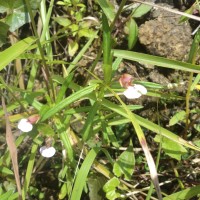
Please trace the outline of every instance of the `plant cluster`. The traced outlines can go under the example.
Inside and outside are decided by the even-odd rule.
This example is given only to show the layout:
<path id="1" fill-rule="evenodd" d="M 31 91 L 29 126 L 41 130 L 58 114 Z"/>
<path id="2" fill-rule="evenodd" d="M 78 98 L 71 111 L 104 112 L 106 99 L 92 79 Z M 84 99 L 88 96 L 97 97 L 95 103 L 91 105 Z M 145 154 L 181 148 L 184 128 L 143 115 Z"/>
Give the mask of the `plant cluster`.
<path id="1" fill-rule="evenodd" d="M 200 130 L 198 100 L 200 73 L 200 66 L 196 64 L 199 54 L 200 33 L 198 29 L 194 31 L 193 41 L 187 62 L 183 62 L 138 52 L 134 50 L 138 37 L 138 21 L 154 8 L 152 4 L 134 3 L 125 0 L 119 1 L 100 0 L 92 1 L 74 0 L 50 1 L 40 0 L 8 0 L 0 2 L 0 56 L 1 60 L 0 67 L 1 74 L 0 81 L 1 104 L 0 109 L 1 122 L 0 177 L 0 200 L 29 199 L 68 199 L 72 200 L 87 199 L 95 200 L 106 199 L 184 199 L 197 198 L 200 193 L 199 173 L 197 167 L 199 161 L 200 141 L 198 136 Z M 125 62 L 154 65 L 160 68 L 165 68 L 179 71 L 187 77 L 187 82 L 173 83 L 166 85 L 140 80 L 128 72 L 119 72 L 120 65 Z M 166 124 L 160 114 L 159 105 L 176 105 L 177 109 L 171 114 Z M 157 107 L 156 114 L 156 123 L 152 116 L 145 117 L 141 115 L 149 105 L 148 99 L 154 99 Z M 199 1 L 195 0 L 187 11 L 188 15 L 182 13 L 181 22 L 187 21 L 194 12 L 199 12 Z M 187 89 L 185 93 L 178 93 L 173 89 L 184 85 Z"/>

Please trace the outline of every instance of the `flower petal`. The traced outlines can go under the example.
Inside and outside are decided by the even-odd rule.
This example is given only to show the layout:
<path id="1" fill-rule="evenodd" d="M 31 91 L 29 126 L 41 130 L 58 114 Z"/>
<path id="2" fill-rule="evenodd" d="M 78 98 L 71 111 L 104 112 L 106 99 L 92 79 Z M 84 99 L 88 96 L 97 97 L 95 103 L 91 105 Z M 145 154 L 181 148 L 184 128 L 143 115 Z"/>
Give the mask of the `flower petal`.
<path id="1" fill-rule="evenodd" d="M 50 147 L 42 146 L 39 151 L 40 151 L 41 155 L 44 157 L 49 158 L 53 156 L 55 156 L 53 155 L 57 152 L 56 151 L 54 147 Z"/>
<path id="2" fill-rule="evenodd" d="M 134 84 L 133 88 L 134 87 L 137 91 L 138 89 L 138 93 L 139 92 L 142 94 L 146 94 L 147 93 L 147 89 L 142 85 L 138 84 Z"/>
<path id="3" fill-rule="evenodd" d="M 141 96 L 143 95 L 133 86 L 129 86 L 123 93 L 126 97 L 126 98 L 131 99 L 135 99 L 140 97 Z"/>
<path id="4" fill-rule="evenodd" d="M 33 125 L 27 120 L 29 119 L 21 119 L 18 124 L 18 129 L 19 129 L 23 132 L 29 132 L 33 129 Z"/>

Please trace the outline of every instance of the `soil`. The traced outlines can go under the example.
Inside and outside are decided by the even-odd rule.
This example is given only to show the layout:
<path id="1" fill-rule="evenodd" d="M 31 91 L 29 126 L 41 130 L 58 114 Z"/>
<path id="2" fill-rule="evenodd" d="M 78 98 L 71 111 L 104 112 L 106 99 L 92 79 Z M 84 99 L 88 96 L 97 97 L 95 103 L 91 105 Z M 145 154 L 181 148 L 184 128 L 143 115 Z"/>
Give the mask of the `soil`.
<path id="1" fill-rule="evenodd" d="M 139 31 L 139 40 L 141 44 L 145 47 L 150 54 L 164 57 L 175 60 L 186 61 L 188 58 L 188 54 L 191 46 L 192 40 L 191 34 L 192 32 L 189 22 L 180 23 L 180 16 L 174 13 L 160 9 L 153 9 L 150 16 L 150 19 L 140 26 Z M 164 7 L 173 8 L 173 7 L 163 3 L 157 5 Z"/>

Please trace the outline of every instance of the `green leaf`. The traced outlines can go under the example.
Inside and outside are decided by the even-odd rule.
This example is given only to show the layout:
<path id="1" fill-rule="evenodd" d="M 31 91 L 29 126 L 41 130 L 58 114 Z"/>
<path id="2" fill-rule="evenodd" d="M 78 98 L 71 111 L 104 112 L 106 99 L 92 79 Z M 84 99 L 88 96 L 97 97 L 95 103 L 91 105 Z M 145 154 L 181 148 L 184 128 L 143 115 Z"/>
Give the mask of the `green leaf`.
<path id="1" fill-rule="evenodd" d="M 106 198 L 110 200 L 115 200 L 119 198 L 120 196 L 121 195 L 114 190 L 111 191 L 107 192 L 106 194 Z"/>
<path id="2" fill-rule="evenodd" d="M 59 17 L 55 17 L 53 18 L 54 20 L 55 21 L 62 26 L 66 27 L 70 25 L 71 24 L 71 20 L 70 20 L 66 17 L 61 16 Z"/>
<path id="3" fill-rule="evenodd" d="M 118 177 L 123 176 L 121 175 L 125 175 L 125 179 L 128 180 L 130 180 L 134 170 L 135 163 L 135 159 L 134 155 L 133 148 L 132 146 L 129 146 L 126 151 L 125 151 L 119 156 L 117 160 L 114 164 L 113 169 L 113 173 Z"/>
<path id="4" fill-rule="evenodd" d="M 38 101 L 35 99 L 36 97 L 44 93 L 38 92 L 32 92 L 30 93 L 25 93 L 23 96 L 25 101 L 31 105 L 38 110 L 40 110 L 41 109 L 43 105 Z"/>
<path id="5" fill-rule="evenodd" d="M 35 160 L 36 155 L 38 151 L 38 146 L 42 144 L 43 141 L 38 137 L 39 138 L 35 138 L 33 143 L 32 146 L 30 156 L 28 163 L 28 165 L 26 169 L 26 173 L 23 186 L 22 191 L 22 199 L 25 199 L 26 195 L 28 191 L 29 186 L 34 168 Z"/>
<path id="6" fill-rule="evenodd" d="M 68 184 L 66 183 L 64 183 L 61 188 L 60 191 L 59 195 L 59 199 L 64 199 L 66 196 L 68 192 Z"/>
<path id="7" fill-rule="evenodd" d="M 175 142 L 176 143 L 183 145 L 192 149 L 200 151 L 200 148 L 199 148 L 191 143 L 181 138 L 176 134 L 175 134 L 168 130 L 156 124 L 155 124 L 152 122 L 137 115 L 136 114 L 136 119 L 137 119 L 139 124 L 144 127 L 158 134 L 159 135 L 161 135 Z"/>
<path id="8" fill-rule="evenodd" d="M 8 191 L 5 193 L 1 195 L 0 194 L 0 199 L 3 200 L 7 200 L 11 197 L 14 192 L 14 190 L 9 190 L 11 191 Z"/>
<path id="9" fill-rule="evenodd" d="M 142 4 L 137 7 L 138 8 L 133 9 L 132 14 L 131 14 L 133 18 L 139 18 L 148 13 L 152 8 L 153 7 L 148 5 Z"/>
<path id="10" fill-rule="evenodd" d="M 7 65 L 15 59 L 22 53 L 26 51 L 36 40 L 36 38 L 32 37 L 27 37 L 29 38 L 25 38 L 25 39 L 20 41 L 8 48 L 2 52 L 0 52 L 0 61 L 1 59 L 0 67 L 0 71 Z"/>
<path id="11" fill-rule="evenodd" d="M 113 146 L 119 148 L 120 146 L 118 142 L 119 142 L 117 138 L 116 137 L 116 136 L 111 127 L 112 126 L 106 125 L 105 130 L 106 128 L 106 134 L 107 134 L 109 139 Z"/>
<path id="12" fill-rule="evenodd" d="M 126 26 L 128 30 L 127 35 L 128 33 L 128 49 L 131 50 L 134 46 L 137 41 L 138 35 L 138 27 L 134 19 L 130 18 L 126 24 Z"/>
<path id="13" fill-rule="evenodd" d="M 122 50 L 113 50 L 114 52 L 114 56 L 117 57 L 129 60 L 140 62 L 146 64 L 156 65 L 162 67 L 185 71 L 197 73 L 200 73 L 200 67 L 197 65 L 192 64 L 179 61 L 171 60 L 166 58 L 140 53 L 130 51 Z"/>
<path id="14" fill-rule="evenodd" d="M 179 192 L 173 194 L 163 198 L 163 200 L 189 200 L 193 197 L 198 196 L 196 195 L 200 194 L 200 186 L 196 186 L 194 187 L 188 188 Z M 197 198 L 199 197 L 195 198 L 195 199 L 199 199 Z"/>
<path id="15" fill-rule="evenodd" d="M 73 57 L 74 55 L 77 51 L 79 47 L 78 43 L 75 41 L 70 41 L 68 45 L 68 50 L 69 56 Z"/>
<path id="16" fill-rule="evenodd" d="M 191 6 L 190 8 L 185 11 L 184 12 L 188 14 L 192 14 L 195 8 L 195 6 Z M 188 20 L 188 17 L 187 17 L 183 15 L 183 16 L 180 17 L 179 22 L 180 23 L 182 23 Z"/>
<path id="17" fill-rule="evenodd" d="M 100 200 L 104 199 L 104 196 L 106 196 L 101 193 L 103 193 L 102 188 L 106 181 L 106 178 L 102 176 L 98 176 L 97 174 L 94 174 L 94 176 L 90 177 L 89 178 L 87 182 L 88 182 L 89 194 L 90 199 L 93 200 Z"/>
<path id="18" fill-rule="evenodd" d="M 82 28 L 84 29 L 80 29 L 78 32 L 78 35 L 81 39 L 81 37 L 85 37 L 89 38 L 94 37 L 94 35 L 97 33 L 91 29 L 87 28 Z"/>
<path id="19" fill-rule="evenodd" d="M 9 168 L 2 166 L 0 166 L 0 174 L 5 176 L 6 175 L 13 175 L 13 170 L 12 172 Z"/>
<path id="20" fill-rule="evenodd" d="M 8 200 L 15 200 L 19 198 L 19 195 L 18 192 L 15 193 L 13 194 L 8 198 Z M 2 198 L 0 197 L 0 198 Z M 1 200 L 3 200 L 1 199 Z"/>
<path id="21" fill-rule="evenodd" d="M 65 95 L 65 93 L 67 89 L 68 88 L 70 83 L 72 80 L 74 74 L 72 73 L 70 73 L 67 77 L 62 84 L 62 87 L 60 89 L 56 99 L 56 103 L 58 103 L 62 100 Z"/>
<path id="22" fill-rule="evenodd" d="M 186 153 L 187 153 L 187 151 L 182 145 L 167 138 L 163 137 L 162 137 L 161 142 L 160 140 L 161 137 L 158 135 L 153 139 L 157 142 L 159 142 L 163 143 L 162 144 L 162 147 L 165 153 L 171 157 L 177 159 L 179 161 L 181 160 L 181 156 Z"/>
<path id="23" fill-rule="evenodd" d="M 52 108 L 45 113 L 44 114 L 41 118 L 41 121 L 43 121 L 47 119 L 63 109 L 63 108 L 76 101 L 91 93 L 97 86 L 97 85 L 93 84 L 95 85 L 91 85 L 85 88 L 81 89 L 78 91 L 74 93 L 57 104 Z"/>
<path id="24" fill-rule="evenodd" d="M 118 187 L 120 183 L 119 179 L 115 177 L 114 177 L 111 179 L 104 185 L 103 189 L 106 193 L 106 198 L 110 200 L 113 200 L 118 198 L 119 196 L 120 198 L 120 194 L 116 192 L 116 187 Z"/>
<path id="25" fill-rule="evenodd" d="M 171 118 L 169 122 L 169 126 L 172 126 L 176 124 L 181 121 L 184 121 L 186 116 L 186 112 L 185 111 L 182 111 L 178 112 Z"/>
<path id="26" fill-rule="evenodd" d="M 64 147 L 65 147 L 68 157 L 71 162 L 73 162 L 74 158 L 74 155 L 72 145 L 70 141 L 70 135 L 68 134 L 68 130 L 70 129 L 66 130 L 66 126 L 62 123 L 60 119 L 56 118 L 53 120 L 57 123 L 54 124 L 56 124 L 56 128 L 59 132 L 59 136 L 62 142 Z"/>
<path id="27" fill-rule="evenodd" d="M 0 13 L 9 12 L 7 13 L 11 12 L 10 13 L 14 12 L 13 9 L 21 9 L 25 7 L 25 5 L 24 0 L 0 0 Z M 36 9 L 37 9 L 41 1 L 42 0 L 30 0 L 30 2 L 31 8 L 35 10 Z M 12 11 L 12 12 L 10 11 L 11 9 Z"/>
<path id="28" fill-rule="evenodd" d="M 143 118 L 135 114 L 136 119 L 141 126 L 146 128 L 149 130 L 153 131 L 154 133 L 161 134 L 161 135 L 174 141 L 185 146 L 195 150 L 200 151 L 200 148 L 185 140 L 180 137 L 176 134 L 175 134 L 168 130 L 154 123 L 149 120 Z M 120 115 L 125 117 L 125 119 L 124 119 L 127 123 L 131 121 L 130 120 L 127 115 L 124 111 L 124 109 L 120 107 L 120 106 L 113 103 L 105 99 L 102 100 L 102 105 L 111 110 L 119 114 Z M 91 97 L 91 99 L 95 100 L 95 98 Z"/>
<path id="29" fill-rule="evenodd" d="M 108 23 L 108 20 L 104 14 L 102 16 L 103 32 L 103 65 L 104 79 L 106 84 L 110 84 L 112 72 L 112 61 L 111 46 L 112 48 L 111 39 L 111 30 Z"/>
<path id="30" fill-rule="evenodd" d="M 104 186 L 103 189 L 106 193 L 110 191 L 115 190 L 115 188 L 119 186 L 120 182 L 118 178 L 114 177 L 108 181 Z"/>
<path id="31" fill-rule="evenodd" d="M 94 148 L 90 150 L 90 151 L 87 155 L 82 164 L 80 169 L 77 174 L 76 180 L 75 181 L 74 186 L 70 200 L 79 200 L 81 197 L 81 193 L 82 195 L 83 188 L 86 183 L 86 181 L 89 171 L 96 156 L 100 149 L 98 148 Z"/>
<path id="32" fill-rule="evenodd" d="M 42 135 L 47 136 L 52 136 L 56 133 L 54 131 L 49 124 L 42 123 L 38 123 L 40 124 L 37 124 L 37 129 Z"/>
<path id="33" fill-rule="evenodd" d="M 9 29 L 12 33 L 13 32 L 20 27 L 26 23 L 29 23 L 30 21 L 29 13 L 28 13 L 26 5 L 23 0 L 14 0 L 16 1 L 10 0 L 6 0 L 8 1 L 1 0 L 0 3 L 0 12 L 2 13 L 7 12 L 7 15 L 4 20 L 10 27 Z M 41 0 L 31 0 L 30 3 L 31 7 L 33 10 L 37 9 Z"/>
<path id="34" fill-rule="evenodd" d="M 144 85 L 146 87 L 156 89 L 162 89 L 165 87 L 163 85 L 156 83 L 152 82 L 140 81 L 134 81 L 134 83 L 136 83 Z"/>
<path id="35" fill-rule="evenodd" d="M 194 124 L 194 128 L 199 132 L 200 132 L 200 124 Z"/>
<path id="36" fill-rule="evenodd" d="M 100 104 L 99 102 L 95 102 L 93 106 L 92 106 L 87 118 L 87 119 L 81 132 L 82 133 L 82 137 L 84 141 L 86 141 L 92 137 L 93 136 L 92 134 L 92 130 L 95 116 L 99 108 Z"/>
<path id="37" fill-rule="evenodd" d="M 198 139 L 193 141 L 196 146 L 200 147 L 200 140 Z"/>
<path id="38" fill-rule="evenodd" d="M 19 28 L 23 25 L 30 22 L 30 17 L 28 13 L 29 12 L 25 12 L 22 10 L 23 11 L 19 10 L 17 10 L 13 13 L 8 15 L 5 19 L 6 24 L 7 24 L 11 27 L 8 29 L 12 32 L 13 32 Z"/>
<path id="39" fill-rule="evenodd" d="M 0 47 L 4 44 L 5 44 L 7 40 L 7 36 L 9 28 L 10 27 L 6 24 L 0 21 Z"/>
<path id="40" fill-rule="evenodd" d="M 101 8 L 107 17 L 111 22 L 114 20 L 115 14 L 114 6 L 107 0 L 97 0 Z"/>

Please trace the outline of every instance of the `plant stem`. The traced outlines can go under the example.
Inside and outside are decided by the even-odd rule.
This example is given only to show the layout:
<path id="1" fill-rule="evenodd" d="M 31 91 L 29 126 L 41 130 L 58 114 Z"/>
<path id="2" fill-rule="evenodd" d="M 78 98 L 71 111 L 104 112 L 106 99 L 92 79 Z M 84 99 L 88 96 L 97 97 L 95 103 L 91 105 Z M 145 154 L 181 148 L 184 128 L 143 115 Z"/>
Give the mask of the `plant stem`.
<path id="1" fill-rule="evenodd" d="M 53 86 L 53 84 L 48 67 L 46 63 L 44 51 L 40 42 L 38 33 L 37 32 L 36 24 L 35 23 L 32 11 L 29 0 L 25 0 L 27 7 L 31 20 L 32 27 L 33 29 L 34 35 L 38 38 L 36 42 L 37 42 L 38 47 L 40 54 L 42 58 L 42 65 L 43 65 L 41 69 L 42 69 L 42 71 L 44 78 L 47 89 L 49 96 L 53 97 L 53 100 L 55 100 L 55 96 Z"/>

